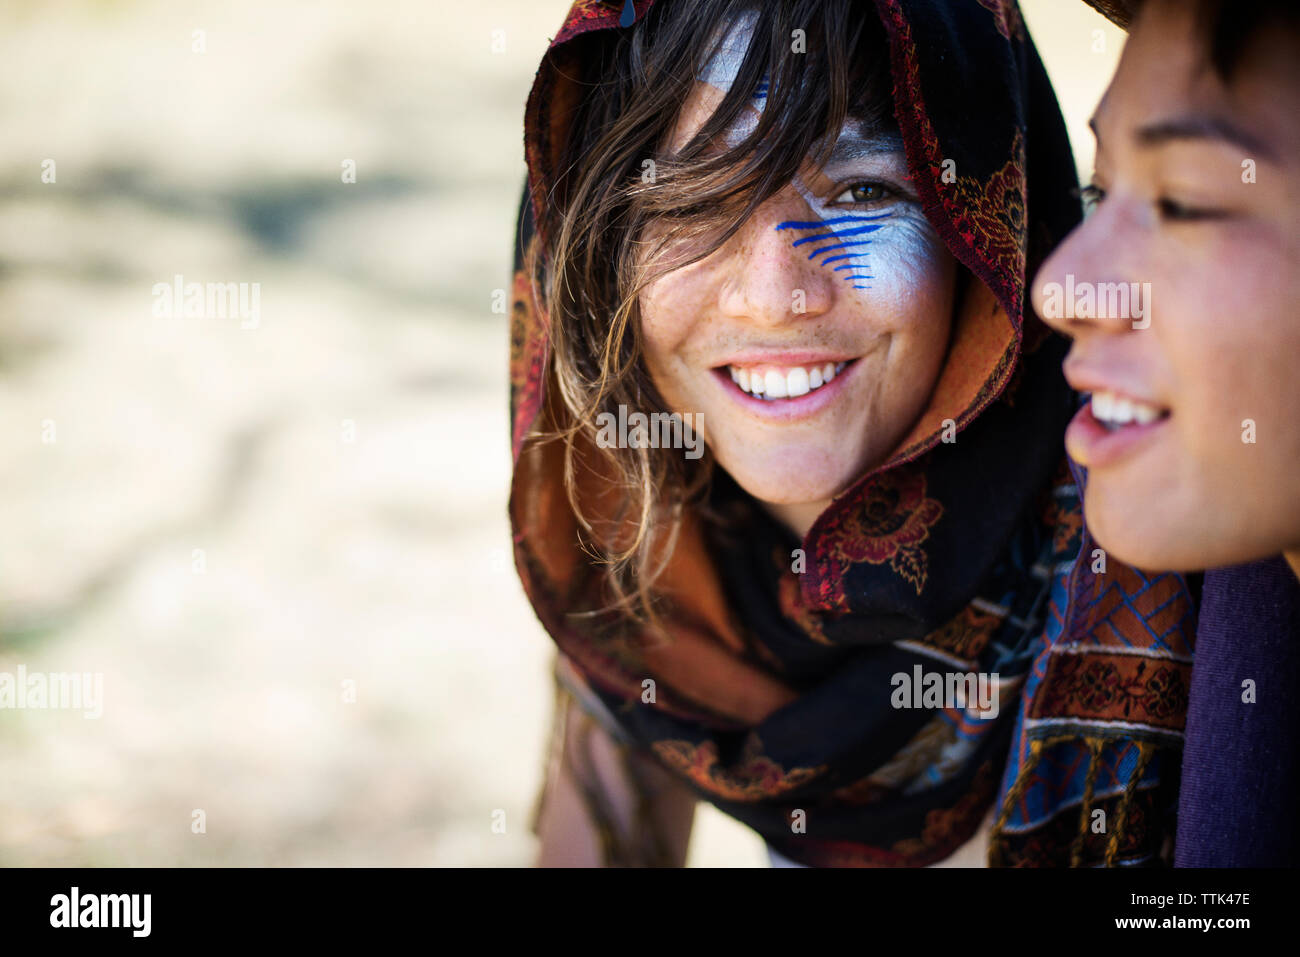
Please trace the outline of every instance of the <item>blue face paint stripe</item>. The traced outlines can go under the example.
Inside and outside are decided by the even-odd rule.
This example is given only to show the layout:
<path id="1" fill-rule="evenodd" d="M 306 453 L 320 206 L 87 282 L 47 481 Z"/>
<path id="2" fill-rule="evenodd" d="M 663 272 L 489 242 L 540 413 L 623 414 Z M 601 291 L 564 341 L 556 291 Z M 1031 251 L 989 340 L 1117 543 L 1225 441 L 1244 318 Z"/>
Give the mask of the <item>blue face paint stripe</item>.
<path id="1" fill-rule="evenodd" d="M 808 258 L 812 259 L 816 256 L 828 251 L 855 246 L 871 244 L 871 240 L 857 240 L 844 243 L 834 244 L 820 248 L 811 252 Z"/>
<path id="2" fill-rule="evenodd" d="M 799 239 L 792 245 L 796 247 L 808 243 L 830 238 L 838 238 L 870 233 L 883 228 L 879 225 L 868 225 L 852 229 L 822 233 Z"/>
<path id="3" fill-rule="evenodd" d="M 842 223 L 855 222 L 873 222 L 888 217 L 890 213 L 883 213 L 873 216 L 853 215 L 824 220 L 806 221 L 786 221 L 773 227 L 778 230 L 790 229 L 824 228 Z"/>
<path id="4" fill-rule="evenodd" d="M 890 214 L 881 212 L 879 216 L 837 216 L 831 220 L 788 220 L 776 225 L 776 229 L 822 229 L 828 226 L 834 226 L 843 222 L 874 222 L 886 217 Z"/>
<path id="5" fill-rule="evenodd" d="M 851 215 L 811 221 L 788 221 L 775 225 L 774 230 L 799 229 L 819 229 L 827 231 L 800 238 L 792 243 L 793 248 L 809 242 L 823 242 L 827 240 L 871 233 L 881 228 L 881 225 L 855 225 L 855 228 L 839 230 L 828 228 L 840 224 L 874 223 L 890 216 L 889 211 L 875 215 Z M 831 270 L 836 272 L 848 270 L 851 274 L 841 278 L 853 284 L 853 289 L 869 289 L 869 285 L 858 284 L 862 280 L 870 280 L 873 276 L 856 272 L 866 266 L 867 249 L 852 253 L 846 253 L 821 259 L 818 265 L 827 266 L 831 263 L 843 260 L 852 260 L 851 264 L 835 267 Z M 812 260 L 834 250 L 870 245 L 872 240 L 860 239 L 821 246 L 810 253 L 808 259 Z"/>

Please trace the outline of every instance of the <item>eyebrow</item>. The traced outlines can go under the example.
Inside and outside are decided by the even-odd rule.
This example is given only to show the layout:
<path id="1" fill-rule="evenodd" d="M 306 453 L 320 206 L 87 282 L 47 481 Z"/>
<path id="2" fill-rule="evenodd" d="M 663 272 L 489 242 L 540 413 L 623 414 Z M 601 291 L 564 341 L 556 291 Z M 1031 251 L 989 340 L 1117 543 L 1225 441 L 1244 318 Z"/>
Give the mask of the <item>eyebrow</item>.
<path id="1" fill-rule="evenodd" d="M 1233 147 L 1257 157 L 1271 160 L 1275 158 L 1275 153 L 1263 140 L 1229 121 L 1207 117 L 1188 117 L 1156 122 L 1139 127 L 1133 134 L 1140 147 L 1151 149 L 1171 143 L 1203 141 L 1215 142 Z M 1101 139 L 1095 115 L 1089 122 L 1089 126 L 1099 143 Z"/>

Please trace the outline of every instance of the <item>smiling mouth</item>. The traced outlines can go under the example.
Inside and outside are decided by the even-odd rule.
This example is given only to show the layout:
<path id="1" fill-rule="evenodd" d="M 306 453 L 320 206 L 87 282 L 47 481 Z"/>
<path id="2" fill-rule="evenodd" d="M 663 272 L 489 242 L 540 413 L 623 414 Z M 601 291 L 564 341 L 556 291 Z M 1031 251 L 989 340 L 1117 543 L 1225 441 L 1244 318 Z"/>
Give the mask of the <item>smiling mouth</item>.
<path id="1" fill-rule="evenodd" d="M 1171 413 L 1169 409 L 1125 397 L 1109 391 L 1101 390 L 1092 393 L 1091 402 L 1092 416 L 1112 433 L 1131 426 L 1145 426 L 1169 417 Z"/>
<path id="2" fill-rule="evenodd" d="M 856 360 L 796 366 L 780 366 L 770 365 L 742 366 L 730 365 L 723 367 L 740 390 L 764 401 L 777 401 L 797 398 L 818 390 L 831 382 L 849 365 Z"/>

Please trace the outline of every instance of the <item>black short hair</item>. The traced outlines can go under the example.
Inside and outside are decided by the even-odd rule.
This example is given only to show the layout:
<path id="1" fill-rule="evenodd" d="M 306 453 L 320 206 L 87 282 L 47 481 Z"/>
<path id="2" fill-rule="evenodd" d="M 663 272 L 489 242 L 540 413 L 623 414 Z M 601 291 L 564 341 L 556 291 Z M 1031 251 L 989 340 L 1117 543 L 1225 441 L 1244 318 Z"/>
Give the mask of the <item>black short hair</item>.
<path id="1" fill-rule="evenodd" d="M 1300 5 L 1294 0 L 1196 0 L 1196 13 L 1198 28 L 1208 41 L 1208 50 L 1213 67 L 1224 82 L 1229 84 L 1250 42 L 1266 27 L 1277 26 L 1300 31 Z"/>
<path id="2" fill-rule="evenodd" d="M 1230 83 L 1251 41 L 1266 27 L 1279 26 L 1293 30 L 1300 30 L 1300 5 L 1294 0 L 1184 0 L 1191 4 L 1199 33 L 1204 39 L 1209 62 L 1224 84 Z M 1145 0 L 1084 0 L 1091 6 L 1121 28 L 1129 30 Z"/>

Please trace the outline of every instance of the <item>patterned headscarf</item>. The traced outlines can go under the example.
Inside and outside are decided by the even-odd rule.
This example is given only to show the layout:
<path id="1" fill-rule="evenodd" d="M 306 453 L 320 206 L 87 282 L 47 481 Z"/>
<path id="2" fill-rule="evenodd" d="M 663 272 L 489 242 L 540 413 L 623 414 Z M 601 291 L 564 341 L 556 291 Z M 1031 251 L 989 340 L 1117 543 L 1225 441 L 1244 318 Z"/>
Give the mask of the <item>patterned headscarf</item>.
<path id="1" fill-rule="evenodd" d="M 1170 835 L 1194 631 L 1193 604 L 1181 576 L 1139 574 L 1096 551 L 1082 524 L 1078 486 L 1065 464 L 1060 437 L 1077 401 L 1059 372 L 1066 344 L 1024 311 L 1026 276 L 1079 218 L 1072 159 L 1057 103 L 1014 0 L 863 0 L 863 15 L 878 15 L 888 38 L 894 103 L 911 177 L 929 222 L 970 276 L 955 310 L 952 344 L 929 405 L 894 453 L 834 500 L 800 543 L 720 473 L 710 503 L 721 524 L 690 511 L 657 589 L 670 599 L 667 642 L 628 640 L 605 621 L 572 613 L 590 608 L 601 570 L 581 548 L 557 444 L 534 441 L 536 428 L 561 422 L 563 404 L 548 398 L 549 330 L 536 283 L 549 238 L 533 231 L 557 182 L 557 160 L 594 57 L 589 45 L 643 20 L 654 2 L 575 1 L 538 71 L 524 119 L 529 186 L 517 235 L 511 350 L 513 481 L 510 505 L 519 575 L 542 622 L 585 685 L 616 716 L 622 736 L 653 755 L 704 799 L 753 828 L 786 857 L 810 865 L 919 866 L 942 860 L 972 836 L 991 807 L 997 815 L 989 861 L 995 864 L 1130 864 L 1158 861 Z M 898 675 L 927 679 L 930 673 L 996 674 L 997 718 L 967 707 L 918 707 L 898 697 Z M 807 567 L 796 574 L 790 556 L 802 547 Z"/>

